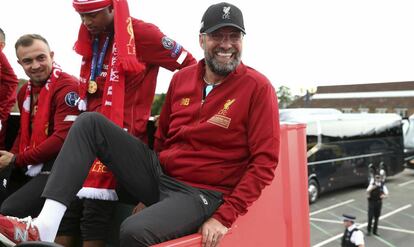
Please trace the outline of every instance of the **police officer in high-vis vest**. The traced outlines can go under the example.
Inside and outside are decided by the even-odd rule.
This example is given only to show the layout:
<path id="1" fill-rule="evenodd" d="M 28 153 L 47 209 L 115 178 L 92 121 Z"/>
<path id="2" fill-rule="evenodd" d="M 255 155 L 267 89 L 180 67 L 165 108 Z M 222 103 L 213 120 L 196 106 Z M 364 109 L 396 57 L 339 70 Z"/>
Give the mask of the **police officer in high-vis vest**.
<path id="1" fill-rule="evenodd" d="M 343 214 L 343 220 L 345 228 L 345 231 L 342 238 L 341 246 L 344 247 L 364 247 L 364 237 L 362 231 L 357 228 L 355 224 L 355 221 L 356 217 L 351 215 L 345 214 Z"/>
<path id="2" fill-rule="evenodd" d="M 367 235 L 371 235 L 371 228 L 373 219 L 374 221 L 373 230 L 373 234 L 379 236 L 378 231 L 377 232 L 379 218 L 381 214 L 382 203 L 382 199 L 388 195 L 388 190 L 384 183 L 384 181 L 381 177 L 381 175 L 375 175 L 374 179 L 371 180 L 369 185 L 367 189 L 368 201 L 368 222 L 367 231 L 368 231 Z"/>

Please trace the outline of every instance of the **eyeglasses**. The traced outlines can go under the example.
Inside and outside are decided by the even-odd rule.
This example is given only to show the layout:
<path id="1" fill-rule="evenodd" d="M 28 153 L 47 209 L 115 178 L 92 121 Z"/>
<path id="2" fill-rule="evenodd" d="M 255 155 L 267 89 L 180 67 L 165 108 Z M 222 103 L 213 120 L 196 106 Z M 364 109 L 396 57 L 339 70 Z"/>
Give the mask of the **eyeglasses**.
<path id="1" fill-rule="evenodd" d="M 242 40 L 243 36 L 242 32 L 231 32 L 227 33 L 219 32 L 214 32 L 210 33 L 203 33 L 216 42 L 221 43 L 226 39 L 228 40 L 233 44 L 239 43 Z"/>

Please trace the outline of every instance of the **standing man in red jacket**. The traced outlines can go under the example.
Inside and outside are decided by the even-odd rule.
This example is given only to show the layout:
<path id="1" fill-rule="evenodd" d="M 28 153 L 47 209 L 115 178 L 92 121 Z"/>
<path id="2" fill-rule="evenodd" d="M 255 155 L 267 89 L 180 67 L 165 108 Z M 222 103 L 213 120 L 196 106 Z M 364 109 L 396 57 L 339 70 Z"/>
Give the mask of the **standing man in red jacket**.
<path id="1" fill-rule="evenodd" d="M 8 118 L 12 107 L 14 106 L 16 98 L 16 89 L 18 84 L 18 80 L 5 55 L 2 51 L 5 46 L 5 35 L 4 31 L 0 27 L 0 150 L 5 150 L 6 127 Z"/>
<path id="2" fill-rule="evenodd" d="M 73 6 L 82 20 L 77 41 L 74 48 L 77 53 L 83 56 L 80 74 L 80 110 L 100 112 L 113 122 L 144 142 L 148 139 L 146 128 L 149 117 L 156 87 L 158 71 L 162 67 L 171 71 L 183 68 L 196 62 L 192 55 L 188 52 L 178 43 L 165 35 L 155 25 L 130 17 L 127 0 L 73 0 Z M 82 188 L 77 194 L 80 199 L 75 199 L 62 222 L 58 234 L 57 242 L 66 246 L 71 246 L 74 240 L 72 236 L 80 231 L 84 247 L 104 247 L 112 218 L 112 213 L 118 196 L 115 190 L 115 180 L 112 174 L 100 160 L 96 159 Z"/>
<path id="3" fill-rule="evenodd" d="M 66 73 L 53 61 L 54 53 L 50 48 L 47 41 L 42 36 L 35 34 L 27 34 L 18 39 L 15 45 L 18 62 L 30 79 L 20 90 L 17 97 L 21 115 L 19 132 L 11 151 L 0 150 L 0 169 L 10 166 L 27 167 L 26 175 L 32 177 L 29 182 L 8 197 L 1 206 L 1 213 L 19 217 L 38 214 L 44 202 L 41 195 L 55 159 L 63 144 L 69 129 L 79 113 L 75 103 L 78 98 L 78 80 Z"/>
<path id="4" fill-rule="evenodd" d="M 41 213 L 35 220 L 18 221 L 7 217 L 0 217 L 0 237 L 14 243 L 22 240 L 14 238 L 15 229 L 26 232 L 30 238 L 53 242 L 60 220 L 72 198 L 81 187 L 96 156 L 112 170 L 118 182 L 123 185 L 134 198 L 147 206 L 144 210 L 126 219 L 120 227 L 120 246 L 148 246 L 199 231 L 202 235 L 203 246 L 215 247 L 239 216 L 247 213 L 249 206 L 258 199 L 264 187 L 271 183 L 278 162 L 279 144 L 279 122 L 277 98 L 274 89 L 267 77 L 240 62 L 245 31 L 242 13 L 236 6 L 228 3 L 219 3 L 209 7 L 202 18 L 199 41 L 206 57 L 197 64 L 183 69 L 174 75 L 161 114 L 156 137 L 156 153 L 138 139 L 133 137 L 98 113 L 82 114 L 73 126 L 57 159 L 55 168 L 42 195 L 47 198 Z"/>

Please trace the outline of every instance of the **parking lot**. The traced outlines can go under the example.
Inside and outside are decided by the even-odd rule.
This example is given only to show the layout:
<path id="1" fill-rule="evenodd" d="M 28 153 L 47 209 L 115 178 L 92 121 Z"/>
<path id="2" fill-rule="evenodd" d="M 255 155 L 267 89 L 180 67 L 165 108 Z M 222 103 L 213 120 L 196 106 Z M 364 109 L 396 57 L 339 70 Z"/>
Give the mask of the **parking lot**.
<path id="1" fill-rule="evenodd" d="M 365 236 L 365 246 L 371 247 L 380 247 L 384 246 L 399 247 L 409 247 L 414 246 L 414 170 L 406 169 L 401 173 L 387 179 L 386 185 L 390 193 L 389 197 L 383 200 L 382 212 L 379 224 L 379 237 L 374 235 L 370 236 Z M 341 239 L 344 229 L 342 218 L 343 213 L 354 214 L 357 218 L 357 224 L 362 231 L 366 234 L 367 216 L 367 201 L 365 187 L 361 186 L 345 189 L 322 195 L 316 203 L 310 205 L 311 246 L 316 247 L 324 246 L 328 247 L 333 246 L 340 246 Z"/>

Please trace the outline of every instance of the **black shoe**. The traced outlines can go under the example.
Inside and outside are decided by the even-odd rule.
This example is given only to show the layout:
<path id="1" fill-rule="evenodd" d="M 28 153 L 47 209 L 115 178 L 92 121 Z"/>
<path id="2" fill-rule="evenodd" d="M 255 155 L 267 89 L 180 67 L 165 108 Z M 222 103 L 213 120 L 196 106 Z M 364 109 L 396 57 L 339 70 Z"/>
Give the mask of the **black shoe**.
<path id="1" fill-rule="evenodd" d="M 381 235 L 379 233 L 375 232 L 373 234 L 379 237 Z"/>
<path id="2" fill-rule="evenodd" d="M 367 232 L 366 234 L 367 236 L 371 236 L 371 232 Z"/>

